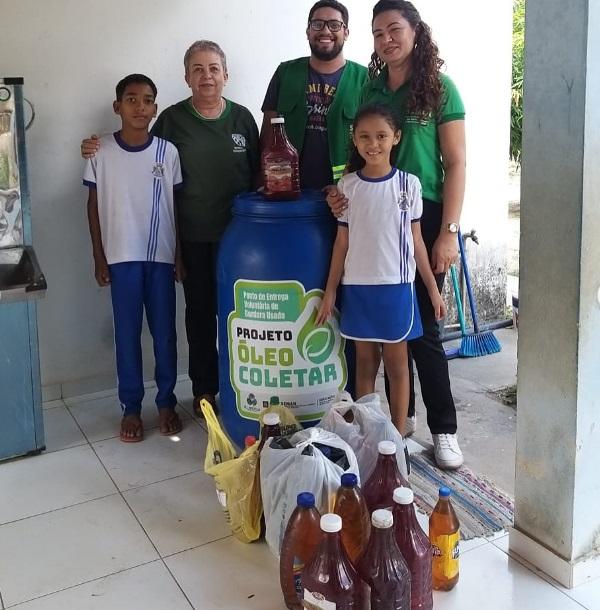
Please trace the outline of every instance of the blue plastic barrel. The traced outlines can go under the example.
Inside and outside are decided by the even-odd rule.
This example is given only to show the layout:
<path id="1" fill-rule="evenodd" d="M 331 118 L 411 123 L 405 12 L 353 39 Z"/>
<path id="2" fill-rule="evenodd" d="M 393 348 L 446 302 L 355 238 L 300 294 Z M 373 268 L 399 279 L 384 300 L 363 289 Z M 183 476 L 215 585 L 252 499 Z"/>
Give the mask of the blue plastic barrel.
<path id="1" fill-rule="evenodd" d="M 347 371 L 343 340 L 340 335 L 337 318 L 332 318 L 323 326 L 315 327 L 314 321 L 326 283 L 336 226 L 321 192 L 305 190 L 300 199 L 290 202 L 268 202 L 258 194 L 245 194 L 234 199 L 233 218 L 221 241 L 217 263 L 220 397 L 222 420 L 229 435 L 241 447 L 246 435 L 259 435 L 258 414 L 273 401 L 290 408 L 303 425 L 310 425 L 319 420 L 346 383 Z"/>

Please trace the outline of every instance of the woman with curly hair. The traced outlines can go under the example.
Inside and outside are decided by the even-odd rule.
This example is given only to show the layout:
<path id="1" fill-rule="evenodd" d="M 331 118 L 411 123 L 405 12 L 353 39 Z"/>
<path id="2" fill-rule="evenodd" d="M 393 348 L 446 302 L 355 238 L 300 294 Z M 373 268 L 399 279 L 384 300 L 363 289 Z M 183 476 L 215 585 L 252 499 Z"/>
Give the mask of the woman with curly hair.
<path id="1" fill-rule="evenodd" d="M 423 212 L 421 219 L 422 234 L 440 291 L 446 273 L 458 254 L 457 234 L 465 187 L 465 152 L 464 107 L 454 82 L 439 70 L 443 65 L 429 27 L 422 19 L 412 3 L 404 0 L 381 0 L 374 6 L 372 26 L 375 50 L 369 67 L 371 79 L 362 92 L 362 103 L 384 102 L 398 113 L 402 134 L 396 164 L 397 168 L 418 176 L 422 186 Z M 436 461 L 441 468 L 457 468 L 464 462 L 456 434 L 456 411 L 450 387 L 447 362 L 430 298 L 422 281 L 418 276 L 415 283 L 423 328 L 423 336 L 408 343 L 410 353 L 416 362 L 429 427 L 432 434 Z M 326 198 L 336 217 L 346 206 L 345 198 L 332 189 Z M 410 436 L 415 427 L 413 377 L 411 373 L 411 396 L 405 434 Z"/>

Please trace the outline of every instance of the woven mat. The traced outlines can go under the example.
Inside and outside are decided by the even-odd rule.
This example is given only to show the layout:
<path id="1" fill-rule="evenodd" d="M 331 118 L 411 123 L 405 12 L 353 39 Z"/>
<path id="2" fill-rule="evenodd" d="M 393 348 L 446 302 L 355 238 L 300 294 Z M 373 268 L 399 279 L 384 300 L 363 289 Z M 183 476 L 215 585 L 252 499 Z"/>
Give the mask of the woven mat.
<path id="1" fill-rule="evenodd" d="M 430 515 L 438 498 L 438 489 L 442 484 L 452 488 L 451 500 L 461 526 L 461 536 L 463 540 L 479 537 L 486 537 L 513 524 L 514 500 L 484 477 L 476 474 L 464 466 L 456 470 L 441 470 L 434 464 L 432 453 L 423 451 L 410 455 L 411 465 L 410 483 L 415 495 L 415 503 L 419 509 Z"/>

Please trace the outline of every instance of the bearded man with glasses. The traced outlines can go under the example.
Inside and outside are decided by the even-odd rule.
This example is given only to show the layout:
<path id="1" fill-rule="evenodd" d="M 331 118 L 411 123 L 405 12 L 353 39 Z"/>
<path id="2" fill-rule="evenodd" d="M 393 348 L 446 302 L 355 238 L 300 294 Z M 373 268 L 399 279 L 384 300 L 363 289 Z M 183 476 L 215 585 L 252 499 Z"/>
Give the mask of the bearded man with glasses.
<path id="1" fill-rule="evenodd" d="M 352 122 L 358 108 L 361 89 L 368 79 L 368 69 L 343 57 L 343 46 L 349 35 L 347 8 L 335 0 L 320 0 L 310 9 L 306 33 L 311 51 L 310 57 L 304 57 L 281 63 L 271 79 L 262 108 L 264 115 L 261 133 L 261 143 L 263 147 L 268 144 L 271 131 L 270 119 L 279 115 L 285 118 L 286 132 L 299 154 L 301 188 L 321 189 L 336 182 L 341 177 L 348 157 Z"/>

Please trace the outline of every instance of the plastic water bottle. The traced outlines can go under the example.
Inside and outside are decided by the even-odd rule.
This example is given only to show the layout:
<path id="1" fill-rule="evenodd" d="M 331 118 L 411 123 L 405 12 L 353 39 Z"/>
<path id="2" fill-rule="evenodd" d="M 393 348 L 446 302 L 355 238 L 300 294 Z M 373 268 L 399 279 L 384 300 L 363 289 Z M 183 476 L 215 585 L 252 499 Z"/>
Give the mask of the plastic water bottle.
<path id="1" fill-rule="evenodd" d="M 323 533 L 323 538 L 313 558 L 305 567 L 302 573 L 303 599 L 304 607 L 311 610 L 366 610 L 366 587 L 347 556 L 341 541 L 340 532 L 342 528 L 342 518 L 335 514 L 326 514 L 321 517 L 320 526 Z"/>
<path id="2" fill-rule="evenodd" d="M 410 600 L 411 582 L 409 570 L 395 540 L 393 525 L 394 521 L 392 511 L 380 509 L 372 513 L 372 525 L 371 534 L 368 545 L 358 564 L 358 570 L 361 577 L 370 588 L 370 610 L 410 610 Z"/>
<path id="3" fill-rule="evenodd" d="M 433 606 L 432 585 L 432 547 L 430 541 L 417 520 L 413 503 L 414 495 L 410 488 L 400 487 L 395 490 L 393 495 L 394 505 L 393 509 L 395 538 L 399 548 L 405 560 L 411 575 L 411 610 L 431 610 Z"/>
<path id="4" fill-rule="evenodd" d="M 313 556 L 322 538 L 322 532 L 320 526 L 320 514 L 315 506 L 315 499 L 312 493 L 305 492 L 297 495 L 297 505 L 288 522 L 283 539 L 280 555 L 280 582 L 285 603 L 290 610 L 301 610 L 303 593 L 301 574 L 305 565 Z"/>
<path id="5" fill-rule="evenodd" d="M 343 526 L 341 533 L 342 542 L 351 561 L 354 565 L 366 547 L 369 539 L 371 521 L 366 503 L 358 483 L 357 475 L 350 473 L 344 473 L 341 478 L 341 486 L 338 488 L 333 512 L 342 518 Z"/>
<path id="6" fill-rule="evenodd" d="M 397 445 L 392 441 L 381 441 L 378 445 L 379 456 L 374 469 L 368 480 L 363 487 L 363 492 L 369 511 L 371 512 L 378 509 L 385 508 L 391 509 L 393 506 L 393 493 L 396 488 L 401 486 L 405 487 L 409 487 L 408 483 L 401 474 L 398 468 L 396 456 Z"/>
<path id="7" fill-rule="evenodd" d="M 459 579 L 459 551 L 460 529 L 459 522 L 450 501 L 451 489 L 443 485 L 439 490 L 439 499 L 429 519 L 429 538 L 433 548 L 432 575 L 432 583 L 433 589 L 447 591 L 452 589 L 457 583 Z"/>

